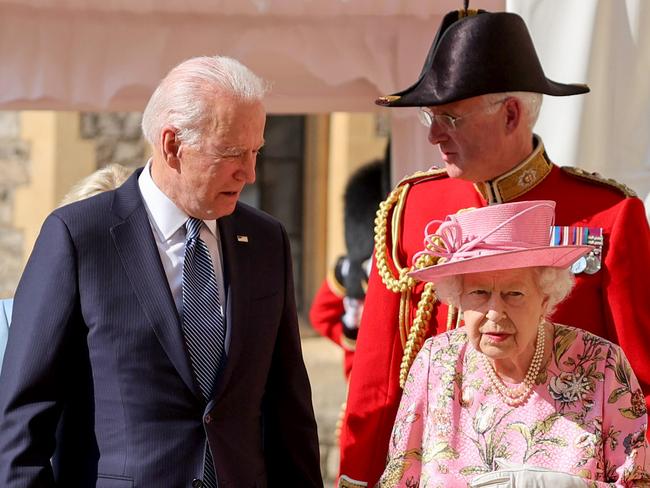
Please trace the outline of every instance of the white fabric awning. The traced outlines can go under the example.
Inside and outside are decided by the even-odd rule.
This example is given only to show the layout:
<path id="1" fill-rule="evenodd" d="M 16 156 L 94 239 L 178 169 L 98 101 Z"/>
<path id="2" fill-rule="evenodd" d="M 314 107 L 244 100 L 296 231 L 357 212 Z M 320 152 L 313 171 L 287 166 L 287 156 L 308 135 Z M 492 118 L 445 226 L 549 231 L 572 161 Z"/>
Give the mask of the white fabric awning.
<path id="1" fill-rule="evenodd" d="M 507 9 L 519 14 L 526 20 L 547 76 L 557 81 L 570 82 L 585 82 L 591 87 L 591 94 L 571 97 L 546 97 L 535 130 L 543 136 L 550 157 L 561 164 L 579 166 L 625 183 L 637 192 L 642 199 L 650 193 L 650 30 L 650 2 L 643 0 L 549 0 L 534 2 L 527 0 L 508 0 Z"/>
<path id="2" fill-rule="evenodd" d="M 376 96 L 402 88 L 415 80 L 442 14 L 461 5 L 459 0 L 428 1 L 414 0 L 148 0 L 22 0 L 18 1 L 0 0 L 0 109 L 141 110 L 153 89 L 168 70 L 183 59 L 198 55 L 225 54 L 239 59 L 274 84 L 267 106 L 271 112 L 371 111 Z M 481 7 L 502 9 L 504 1 L 488 0 Z"/>
<path id="3" fill-rule="evenodd" d="M 274 85 L 266 106 L 271 113 L 299 113 L 384 110 L 373 105 L 375 97 L 405 88 L 415 81 L 443 14 L 463 6 L 460 0 L 0 0 L 0 109 L 128 110 L 141 111 L 154 87 L 170 68 L 189 56 L 221 54 L 238 58 Z M 650 191 L 650 35 L 644 27 L 650 20 L 650 3 L 645 0 L 508 0 L 507 9 L 522 14 L 528 24 L 547 76 L 562 82 L 587 82 L 594 92 L 584 97 L 547 98 L 537 127 L 556 161 L 582 166 L 622 180 L 644 195 Z M 424 132 L 409 109 L 390 109 L 396 177 L 423 168 L 439 158 L 436 150 L 429 145 Z M 505 0 L 472 0 L 470 7 L 493 11 L 506 9 Z"/>

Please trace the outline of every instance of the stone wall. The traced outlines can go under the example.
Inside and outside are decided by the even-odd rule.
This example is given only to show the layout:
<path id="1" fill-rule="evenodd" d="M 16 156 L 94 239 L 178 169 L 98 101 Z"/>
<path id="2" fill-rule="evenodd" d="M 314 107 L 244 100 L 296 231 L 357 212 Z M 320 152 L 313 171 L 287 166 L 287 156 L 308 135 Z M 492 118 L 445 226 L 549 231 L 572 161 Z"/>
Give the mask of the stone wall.
<path id="1" fill-rule="evenodd" d="M 96 157 L 97 169 L 112 163 L 116 163 L 133 168 L 143 166 L 147 159 L 149 150 L 147 144 L 142 136 L 140 126 L 143 114 L 139 112 L 124 112 L 95 113 L 85 112 L 80 114 L 81 137 L 85 139 L 94 139 L 96 146 Z"/>
<path id="2" fill-rule="evenodd" d="M 13 224 L 14 194 L 16 187 L 26 182 L 29 176 L 29 146 L 20 139 L 20 116 L 19 112 L 0 111 L 0 298 L 12 296 L 22 271 L 22 260 L 23 238 L 22 234 Z"/>
<path id="3" fill-rule="evenodd" d="M 30 148 L 28 143 L 21 139 L 21 113 L 16 111 L 0 111 L 0 298 L 13 296 L 26 258 L 23 254 L 24 240 L 19 223 L 14 222 L 15 207 L 14 196 L 16 188 L 30 181 Z M 135 168 L 143 165 L 148 157 L 148 147 L 141 135 L 140 125 L 142 114 L 135 112 L 126 113 L 80 113 L 80 139 L 91 140 L 95 145 L 95 168 L 99 168 L 111 163 L 119 163 L 125 166 Z"/>

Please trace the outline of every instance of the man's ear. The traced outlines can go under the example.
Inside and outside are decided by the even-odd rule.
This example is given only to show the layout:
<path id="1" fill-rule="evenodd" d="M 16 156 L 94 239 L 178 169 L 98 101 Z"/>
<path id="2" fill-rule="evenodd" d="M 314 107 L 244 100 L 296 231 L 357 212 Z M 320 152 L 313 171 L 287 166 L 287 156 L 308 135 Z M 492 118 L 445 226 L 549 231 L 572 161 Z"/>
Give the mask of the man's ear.
<path id="1" fill-rule="evenodd" d="M 165 162 L 171 167 L 176 169 L 180 166 L 181 144 L 174 129 L 170 127 L 164 127 L 161 132 L 161 144 L 162 152 Z"/>
<path id="2" fill-rule="evenodd" d="M 523 106 L 520 100 L 513 97 L 509 97 L 504 103 L 505 110 L 506 116 L 505 125 L 507 132 L 514 132 L 523 122 Z"/>

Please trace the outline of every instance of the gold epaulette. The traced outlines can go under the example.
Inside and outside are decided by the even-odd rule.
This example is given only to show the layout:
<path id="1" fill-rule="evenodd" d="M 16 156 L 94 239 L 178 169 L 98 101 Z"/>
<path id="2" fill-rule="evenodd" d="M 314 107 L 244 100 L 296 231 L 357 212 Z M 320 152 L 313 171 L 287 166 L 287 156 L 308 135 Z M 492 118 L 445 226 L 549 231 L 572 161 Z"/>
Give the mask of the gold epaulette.
<path id="1" fill-rule="evenodd" d="M 407 195 L 412 186 L 422 182 L 447 176 L 446 170 L 437 168 L 427 171 L 419 171 L 401 180 L 389 195 L 386 200 L 381 203 L 377 212 L 375 222 L 375 260 L 377 269 L 382 281 L 388 290 L 400 294 L 399 329 L 402 346 L 404 350 L 400 371 L 400 386 L 403 387 L 410 367 L 425 338 L 426 331 L 432 315 L 433 304 L 436 299 L 432 283 L 426 283 L 417 308 L 416 316 L 411 326 L 410 313 L 411 293 L 417 282 L 406 274 L 413 269 L 398 261 L 399 240 L 401 233 L 402 216 Z M 417 262 L 412 264 L 414 269 L 435 264 L 433 256 L 425 255 Z M 389 230 L 389 217 L 392 211 L 390 230 L 392 249 L 388 249 L 387 237 Z M 390 258 L 397 275 L 395 275 L 388 263 Z"/>
<path id="2" fill-rule="evenodd" d="M 403 178 L 397 185 L 397 187 L 408 183 L 413 184 L 432 179 L 436 179 L 442 177 L 447 176 L 446 170 L 443 168 L 437 168 L 433 167 L 426 171 L 418 171 L 414 173 Z"/>
<path id="3" fill-rule="evenodd" d="M 637 196 L 636 192 L 626 185 L 618 182 L 615 180 L 610 178 L 606 178 L 595 172 L 589 172 L 583 169 L 576 167 L 564 166 L 560 168 L 570 175 L 593 182 L 602 186 L 606 186 L 615 189 L 626 197 L 635 197 Z"/>
<path id="4" fill-rule="evenodd" d="M 383 202 L 381 202 L 377 211 L 375 221 L 375 257 L 378 270 L 384 284 L 389 290 L 398 293 L 413 286 L 408 286 L 409 280 L 414 283 L 406 274 L 410 270 L 404 266 L 399 261 L 397 253 L 401 231 L 402 212 L 408 192 L 413 185 L 426 181 L 443 177 L 447 175 L 444 169 L 435 168 L 427 171 L 419 171 L 402 179 Z M 388 250 L 387 237 L 389 230 L 389 216 L 391 212 L 390 231 L 392 243 L 392 249 Z M 389 257 L 392 261 L 397 277 L 388 265 Z"/>

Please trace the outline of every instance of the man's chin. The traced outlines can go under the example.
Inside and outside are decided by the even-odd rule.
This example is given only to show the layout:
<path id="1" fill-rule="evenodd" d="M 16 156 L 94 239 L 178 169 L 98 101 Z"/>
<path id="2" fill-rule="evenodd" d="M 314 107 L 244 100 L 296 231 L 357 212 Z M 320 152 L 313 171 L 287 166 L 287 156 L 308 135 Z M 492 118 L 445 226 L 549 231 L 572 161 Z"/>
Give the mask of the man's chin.
<path id="1" fill-rule="evenodd" d="M 451 179 L 452 178 L 458 178 L 462 179 L 463 177 L 464 172 L 462 169 L 455 165 L 445 161 L 444 164 L 444 168 Z"/>
<path id="2" fill-rule="evenodd" d="M 465 168 L 449 162 L 444 162 L 444 168 L 450 178 L 459 179 L 469 181 L 474 183 L 478 180 L 475 179 L 476 175 L 477 177 L 476 172 L 469 171 Z"/>

